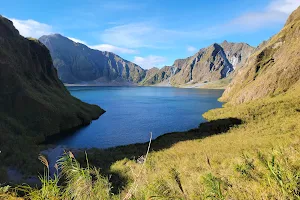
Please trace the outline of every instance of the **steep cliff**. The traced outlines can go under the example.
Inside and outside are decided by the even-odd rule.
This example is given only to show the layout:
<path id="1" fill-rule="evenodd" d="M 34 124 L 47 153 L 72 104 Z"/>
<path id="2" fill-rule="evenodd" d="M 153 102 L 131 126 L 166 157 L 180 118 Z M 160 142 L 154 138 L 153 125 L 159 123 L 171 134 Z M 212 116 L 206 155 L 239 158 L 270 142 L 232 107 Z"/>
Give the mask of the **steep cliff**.
<path id="1" fill-rule="evenodd" d="M 233 76 L 233 72 L 241 67 L 246 62 L 248 58 L 254 50 L 254 48 L 244 43 L 230 43 L 226 41 L 220 44 L 214 44 L 206 48 L 203 48 L 198 52 L 194 55 L 185 59 L 180 59 L 176 60 L 172 66 L 166 66 L 147 77 L 141 84 L 146 85 L 161 85 L 159 84 L 184 87 L 188 85 L 203 84 L 215 82 L 228 77 L 229 75 Z M 230 76 L 228 80 L 232 80 Z"/>
<path id="2" fill-rule="evenodd" d="M 143 80 L 146 74 L 146 71 L 137 65 L 124 59 L 113 53 L 100 51 L 92 49 L 83 44 L 77 43 L 59 34 L 54 34 L 52 35 L 42 36 L 39 40 L 44 44 L 45 44 L 50 51 L 54 64 L 57 69 L 59 78 L 65 83 L 82 83 L 97 84 L 97 83 L 110 85 L 119 84 L 134 84 Z"/>
<path id="3" fill-rule="evenodd" d="M 224 51 L 221 46 L 217 44 L 214 44 L 209 47 L 201 49 L 198 53 L 191 57 L 186 60 L 181 67 L 181 71 L 174 76 L 170 82 L 174 85 L 180 85 L 190 83 L 204 82 L 208 82 L 218 80 L 225 77 L 233 71 L 233 66 L 228 60 L 226 56 Z"/>
<path id="4" fill-rule="evenodd" d="M 236 70 L 244 64 L 249 57 L 254 51 L 254 48 L 245 43 L 237 43 L 227 42 L 225 39 L 225 41 L 220 44 L 220 45 L 223 49 L 226 56 L 228 60 L 232 65 L 234 69 L 235 70 Z"/>
<path id="5" fill-rule="evenodd" d="M 13 23 L 0 15 L 0 107 L 0 143 L 1 151 L 0 156 L 1 164 L 17 155 L 19 161 L 25 163 L 25 156 L 21 156 L 32 150 L 34 144 L 45 141 L 45 137 L 85 125 L 89 124 L 94 119 L 96 119 L 105 112 L 100 107 L 82 102 L 71 95 L 58 78 L 56 69 L 54 68 L 50 54 L 47 48 L 37 40 L 23 38 L 14 27 Z M 14 162 L 10 161 L 13 166 Z"/>

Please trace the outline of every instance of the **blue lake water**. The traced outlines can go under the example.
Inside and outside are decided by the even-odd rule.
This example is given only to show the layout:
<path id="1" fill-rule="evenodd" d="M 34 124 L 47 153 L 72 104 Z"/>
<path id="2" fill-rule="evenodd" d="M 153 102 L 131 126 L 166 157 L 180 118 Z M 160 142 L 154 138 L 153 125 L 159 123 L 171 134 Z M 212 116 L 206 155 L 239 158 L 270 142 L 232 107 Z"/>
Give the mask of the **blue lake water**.
<path id="1" fill-rule="evenodd" d="M 68 88 L 72 95 L 88 103 L 96 104 L 106 110 L 106 113 L 102 115 L 99 119 L 92 122 L 92 124 L 77 131 L 72 135 L 57 141 L 56 144 L 69 146 L 70 147 L 85 148 L 93 147 L 104 148 L 141 142 L 145 142 L 149 140 L 149 133 L 152 132 L 154 138 L 165 133 L 180 131 L 185 131 L 197 127 L 199 123 L 205 121 L 201 115 L 208 110 L 223 106 L 217 100 L 222 94 L 223 90 L 188 89 L 159 87 L 70 87 Z"/>

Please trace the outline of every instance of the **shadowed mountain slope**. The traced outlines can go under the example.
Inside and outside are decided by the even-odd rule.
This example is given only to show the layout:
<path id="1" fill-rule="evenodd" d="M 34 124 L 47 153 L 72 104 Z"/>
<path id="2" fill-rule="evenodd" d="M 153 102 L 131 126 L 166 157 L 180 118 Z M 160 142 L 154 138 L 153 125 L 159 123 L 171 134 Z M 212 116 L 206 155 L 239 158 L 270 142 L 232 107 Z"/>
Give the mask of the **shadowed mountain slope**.
<path id="1" fill-rule="evenodd" d="M 59 34 L 55 34 L 51 35 L 43 36 L 38 39 L 44 44 L 45 44 L 50 51 L 54 64 L 58 71 L 59 78 L 65 83 L 83 83 L 96 84 L 119 85 L 126 85 L 135 84 L 143 80 L 146 74 L 146 71 L 137 65 L 124 59 L 113 53 L 100 51 L 92 49 L 83 44 L 77 43 Z"/>
<path id="2" fill-rule="evenodd" d="M 23 163 L 24 167 L 26 162 L 26 154 L 35 149 L 34 144 L 44 141 L 47 136 L 60 133 L 66 131 L 91 123 L 91 121 L 98 118 L 104 111 L 98 106 L 85 103 L 73 97 L 58 78 L 56 69 L 54 68 L 50 54 L 47 48 L 37 40 L 33 39 L 27 39 L 19 35 L 12 22 L 1 16 L 0 17 L 0 109 L 0 143 L 1 151 L 0 155 L 1 165 L 8 160 L 11 165 L 17 166 L 11 158 L 15 156 L 18 163 Z"/>

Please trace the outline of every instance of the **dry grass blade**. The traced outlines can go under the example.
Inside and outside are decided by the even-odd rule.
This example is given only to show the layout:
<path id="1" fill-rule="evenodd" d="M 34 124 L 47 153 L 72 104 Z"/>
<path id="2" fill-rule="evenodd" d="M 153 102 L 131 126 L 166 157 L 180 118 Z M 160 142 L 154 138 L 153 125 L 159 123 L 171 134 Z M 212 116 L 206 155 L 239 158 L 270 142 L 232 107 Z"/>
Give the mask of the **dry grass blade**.
<path id="1" fill-rule="evenodd" d="M 75 159 L 75 158 L 74 154 L 70 151 L 69 152 L 69 157 Z"/>
<path id="2" fill-rule="evenodd" d="M 41 163 L 47 167 L 47 169 L 49 169 L 49 165 L 48 161 L 45 156 L 44 156 L 40 154 L 38 157 L 38 158 L 41 162 Z"/>
<path id="3" fill-rule="evenodd" d="M 211 165 L 209 157 L 208 157 L 206 153 L 206 159 L 207 163 L 211 169 Z"/>
<path id="4" fill-rule="evenodd" d="M 147 160 L 148 155 L 150 150 L 152 139 L 152 132 L 150 132 L 150 138 L 147 150 L 144 161 L 138 174 L 133 184 L 133 185 L 126 195 L 123 199 L 123 200 L 127 200 L 131 198 L 133 195 L 133 194 L 136 190 L 138 186 L 138 181 L 141 174 L 144 168 L 145 164 Z"/>

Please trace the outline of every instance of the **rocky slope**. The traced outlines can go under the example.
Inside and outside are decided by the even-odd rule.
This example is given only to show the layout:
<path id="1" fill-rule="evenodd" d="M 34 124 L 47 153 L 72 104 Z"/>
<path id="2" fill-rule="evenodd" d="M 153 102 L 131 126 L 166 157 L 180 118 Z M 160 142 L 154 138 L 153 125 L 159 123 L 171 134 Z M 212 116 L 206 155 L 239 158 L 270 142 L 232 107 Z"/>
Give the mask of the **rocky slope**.
<path id="1" fill-rule="evenodd" d="M 214 44 L 209 47 L 201 49 L 198 53 L 191 57 L 186 60 L 182 67 L 181 71 L 174 76 L 171 81 L 173 85 L 180 85 L 189 83 L 193 84 L 199 82 L 209 82 L 221 79 L 227 77 L 229 73 L 231 73 L 234 69 L 232 65 L 227 58 L 223 49 L 219 44 Z"/>
<path id="2" fill-rule="evenodd" d="M 103 52 L 91 49 L 85 45 L 74 42 L 63 36 L 55 33 L 54 35 L 42 36 L 39 40 L 49 48 L 54 64 L 58 71 L 59 78 L 65 83 L 74 84 L 118 85 L 129 85 L 133 84 L 148 85 L 183 86 L 217 81 L 226 77 L 234 71 L 242 66 L 253 51 L 254 48 L 244 43 L 230 43 L 226 41 L 220 44 L 214 44 L 206 48 L 202 49 L 193 56 L 183 59 L 176 60 L 172 66 L 166 66 L 161 69 L 153 68 L 149 70 L 145 70 L 133 63 L 125 60 L 115 54 L 108 52 Z"/>
<path id="3" fill-rule="evenodd" d="M 160 69 L 156 68 L 153 68 L 149 70 L 148 69 L 145 79 L 139 84 L 144 85 L 153 85 L 162 84 L 169 85 L 169 81 L 172 75 L 174 75 L 174 69 L 176 69 L 172 66 L 166 66 Z"/>
<path id="4" fill-rule="evenodd" d="M 232 65 L 234 70 L 242 66 L 253 52 L 254 50 L 254 48 L 245 43 L 232 43 L 228 42 L 225 40 L 224 42 L 219 45 L 223 48 L 223 50 L 228 60 Z"/>
<path id="5" fill-rule="evenodd" d="M 144 79 L 143 78 L 143 82 L 145 80 L 151 79 L 150 78 L 159 71 L 159 68 L 155 67 L 152 68 L 146 71 L 146 75 Z"/>
<path id="6" fill-rule="evenodd" d="M 146 71 L 134 63 L 127 61 L 115 54 L 108 52 L 104 52 L 92 49 L 83 44 L 77 43 L 59 34 L 43 36 L 39 39 L 43 44 L 45 44 L 50 51 L 54 64 L 57 69 L 59 78 L 65 83 L 84 83 L 97 84 L 97 83 L 110 85 L 121 84 L 134 84 L 143 80 L 146 74 Z"/>
<path id="7" fill-rule="evenodd" d="M 221 100 L 228 101 L 233 104 L 238 104 L 263 97 L 277 95 L 290 89 L 300 80 L 300 41 L 299 37 L 300 33 L 300 8 L 299 8 L 293 12 L 287 21 L 283 29 L 269 40 L 260 45 L 255 52 L 249 59 L 246 64 L 237 74 L 222 96 Z"/>
<path id="8" fill-rule="evenodd" d="M 220 44 L 214 44 L 206 48 L 202 49 L 194 55 L 185 59 L 180 59 L 176 60 L 172 66 L 167 66 L 151 74 L 151 76 L 147 76 L 148 78 L 143 81 L 142 84 L 147 85 L 165 83 L 169 83 L 169 85 L 176 86 L 184 87 L 185 86 L 217 81 L 225 78 L 229 76 L 233 72 L 238 69 L 245 63 L 247 59 L 251 54 L 253 52 L 254 48 L 244 43 L 230 43 L 226 41 Z"/>
<path id="9" fill-rule="evenodd" d="M 20 155 L 27 153 L 33 149 L 33 144 L 44 141 L 45 137 L 88 124 L 94 119 L 96 119 L 105 112 L 99 107 L 95 105 L 89 105 L 71 96 L 69 92 L 58 78 L 56 69 L 54 68 L 50 54 L 47 48 L 37 40 L 23 38 L 14 27 L 13 23 L 0 15 L 0 107 L 0 142 L 1 152 L 0 156 L 1 164 L 16 155 L 19 161 L 25 163 L 25 157 Z M 11 165 L 15 164 L 10 160 Z M 14 150 L 11 149 L 13 144 Z"/>

